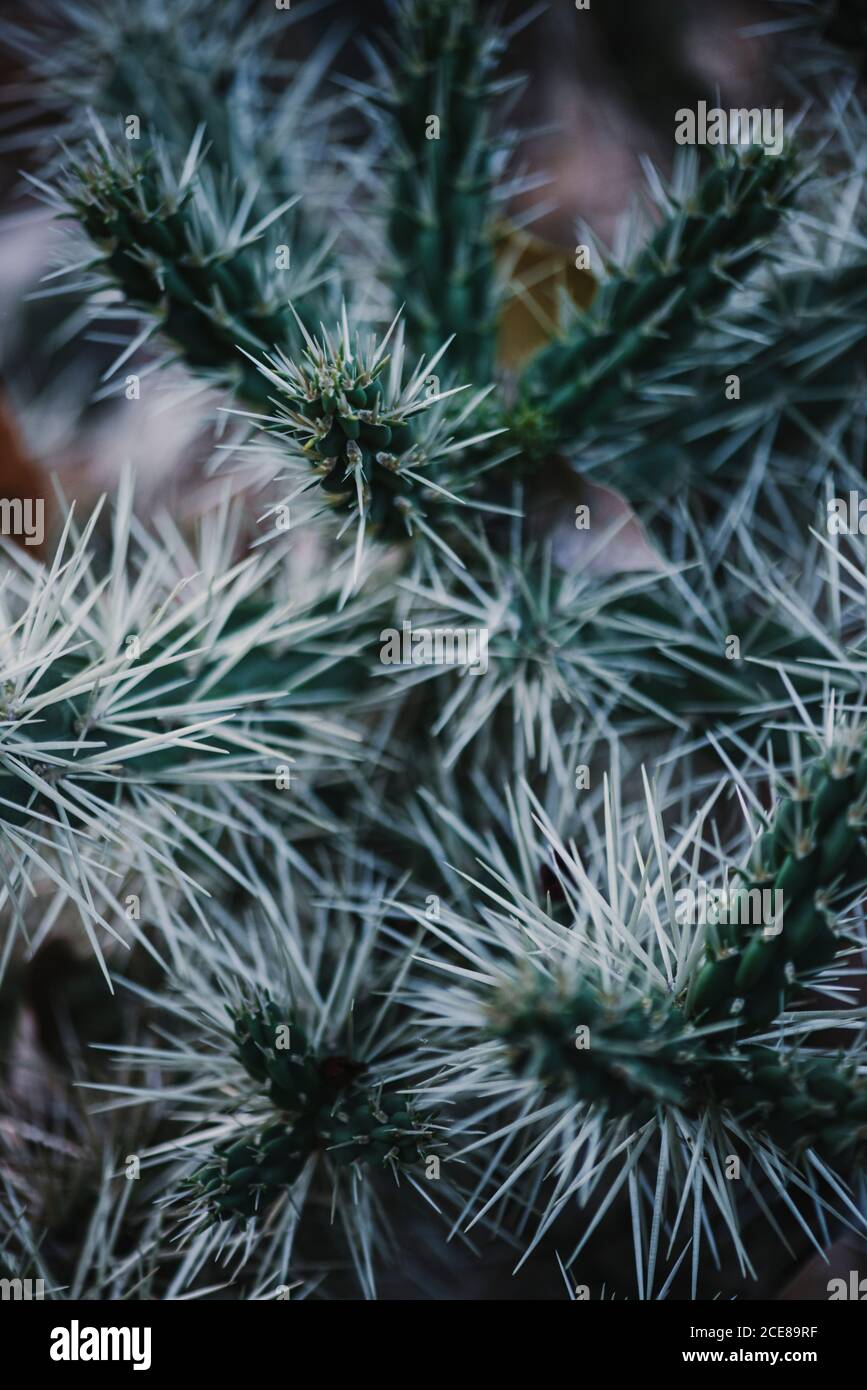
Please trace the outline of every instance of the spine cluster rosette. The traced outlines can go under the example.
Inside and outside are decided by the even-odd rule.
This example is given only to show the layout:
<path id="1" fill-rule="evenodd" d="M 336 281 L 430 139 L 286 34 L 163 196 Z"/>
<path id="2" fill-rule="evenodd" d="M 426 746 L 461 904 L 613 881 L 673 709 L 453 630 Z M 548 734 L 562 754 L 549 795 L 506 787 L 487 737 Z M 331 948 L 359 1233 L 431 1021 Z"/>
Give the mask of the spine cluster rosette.
<path id="1" fill-rule="evenodd" d="M 129 470 L 121 481 L 114 515 L 112 564 L 105 568 L 94 533 L 103 508 L 98 503 L 79 536 L 70 520 L 49 568 L 11 559 L 0 599 L 0 821 L 7 886 L 23 904 L 33 896 L 33 874 L 44 873 L 75 901 L 81 920 L 115 930 L 109 919 L 119 910 L 114 890 L 135 864 L 158 863 L 181 880 L 188 870 L 187 853 L 213 852 L 208 842 L 244 813 L 234 796 L 241 783 L 250 809 L 299 763 L 336 768 L 352 745 L 352 733 L 334 718 L 338 706 L 358 692 L 365 664 L 335 636 L 350 628 L 360 637 L 354 604 L 335 614 L 328 577 L 290 605 L 271 588 L 272 563 L 261 554 L 237 558 L 234 550 L 239 513 L 229 506 L 203 524 L 196 554 L 165 517 L 157 531 L 132 525 L 133 485 Z M 271 803 L 271 812 L 298 810 L 296 798 Z M 175 826 L 171 848 L 164 841 L 167 820 Z M 320 708 L 327 700 L 333 713 L 324 721 Z M 77 854 L 79 843 L 90 842 L 92 853 Z M 21 925 L 13 916 L 10 938 Z"/>
<path id="2" fill-rule="evenodd" d="M 423 1161 L 431 1133 L 413 1113 L 406 1098 L 365 1082 L 366 1065 L 346 1055 L 314 1050 L 304 1030 L 271 1000 L 238 1013 L 235 1022 L 238 1058 L 252 1081 L 267 1091 L 268 1101 L 280 1118 L 264 1126 L 252 1141 L 246 1138 L 223 1146 L 189 1180 L 192 1198 L 205 1203 L 214 1219 L 248 1218 L 263 1212 L 271 1200 L 298 1180 L 311 1157 L 324 1152 L 337 1167 L 355 1164 L 402 1167 Z"/>
<path id="3" fill-rule="evenodd" d="M 345 312 L 336 334 L 313 339 L 302 326 L 307 349 L 298 363 L 281 354 L 258 364 L 263 380 L 269 383 L 276 414 L 263 418 L 264 427 L 282 443 L 299 474 L 299 492 L 317 486 L 333 508 L 351 513 L 385 540 L 404 540 L 420 532 L 432 535 L 424 519 L 429 510 L 455 518 L 471 488 L 472 474 L 461 470 L 464 455 L 480 438 L 453 440 L 449 428 L 459 428 L 473 402 L 458 416 L 449 416 L 444 407 L 462 388 L 440 391 L 434 373 L 447 345 L 405 378 L 403 338 L 398 338 L 391 357 L 386 350 L 398 326 L 396 319 L 382 340 L 352 341 Z"/>

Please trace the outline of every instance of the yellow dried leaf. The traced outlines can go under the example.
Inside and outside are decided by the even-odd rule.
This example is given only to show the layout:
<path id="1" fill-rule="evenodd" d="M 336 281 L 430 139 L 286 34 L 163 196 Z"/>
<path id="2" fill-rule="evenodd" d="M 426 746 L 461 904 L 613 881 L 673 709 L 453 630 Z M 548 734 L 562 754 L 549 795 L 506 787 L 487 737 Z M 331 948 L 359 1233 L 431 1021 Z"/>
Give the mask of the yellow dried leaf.
<path id="1" fill-rule="evenodd" d="M 504 222 L 499 229 L 497 239 L 497 257 L 500 270 L 508 279 L 512 290 L 500 315 L 498 330 L 498 360 L 501 366 L 513 370 L 520 369 L 529 358 L 556 335 L 564 295 L 581 309 L 588 307 L 595 293 L 596 281 L 589 271 L 576 268 L 573 253 Z"/>

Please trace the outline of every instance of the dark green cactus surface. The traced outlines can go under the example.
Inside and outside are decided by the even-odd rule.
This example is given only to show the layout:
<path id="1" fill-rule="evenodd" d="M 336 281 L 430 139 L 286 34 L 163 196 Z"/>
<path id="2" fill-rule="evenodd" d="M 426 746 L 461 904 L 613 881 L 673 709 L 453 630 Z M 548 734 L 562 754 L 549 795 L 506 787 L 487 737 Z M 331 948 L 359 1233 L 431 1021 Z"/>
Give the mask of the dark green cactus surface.
<path id="1" fill-rule="evenodd" d="M 682 361 L 683 352 L 729 297 L 736 279 L 742 279 L 762 256 L 764 245 L 792 200 L 796 183 L 791 153 L 774 158 L 755 148 L 742 153 L 727 152 L 705 173 L 692 200 L 674 209 L 631 265 L 602 284 L 590 308 L 564 337 L 556 340 L 536 355 L 525 373 L 520 397 L 510 422 L 528 451 L 538 455 L 575 443 L 634 404 L 636 380 L 644 373 L 664 374 L 665 362 Z"/>
<path id="2" fill-rule="evenodd" d="M 373 1085 L 365 1078 L 369 1068 L 347 1055 L 314 1051 L 305 1031 L 271 1001 L 239 1012 L 235 1019 L 236 1053 L 251 1080 L 267 1093 L 271 1105 L 280 1118 L 264 1126 L 253 1139 L 246 1138 L 221 1147 L 189 1180 L 189 1192 L 195 1201 L 203 1200 L 214 1220 L 254 1216 L 297 1180 L 312 1155 L 324 1152 L 338 1167 L 359 1164 L 384 1167 L 415 1164 L 424 1158 L 431 1133 L 412 1112 L 406 1098 Z"/>

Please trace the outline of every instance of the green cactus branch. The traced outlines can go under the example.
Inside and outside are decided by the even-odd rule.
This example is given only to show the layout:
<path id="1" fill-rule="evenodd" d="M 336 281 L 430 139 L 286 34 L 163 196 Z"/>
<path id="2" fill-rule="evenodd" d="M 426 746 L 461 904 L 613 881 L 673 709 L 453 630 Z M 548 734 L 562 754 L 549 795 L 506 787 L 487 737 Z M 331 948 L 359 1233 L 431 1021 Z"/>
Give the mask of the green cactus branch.
<path id="1" fill-rule="evenodd" d="M 285 221 L 298 196 L 286 199 L 253 225 L 248 225 L 250 207 L 206 192 L 202 155 L 204 128 L 199 127 L 179 175 L 174 174 L 163 151 L 151 144 L 140 157 L 110 142 L 103 132 L 84 160 L 70 160 L 63 182 L 61 207 L 78 220 L 101 254 L 93 267 L 107 285 L 120 288 L 127 304 L 174 344 L 189 367 L 223 385 L 232 385 L 244 401 L 260 406 L 268 399 L 261 377 L 238 350 L 260 354 L 277 346 L 291 348 L 300 342 L 289 299 L 304 307 L 306 294 L 314 295 L 323 277 L 318 265 L 328 247 L 323 245 L 315 262 L 298 266 L 292 226 Z"/>
<path id="2" fill-rule="evenodd" d="M 770 1048 L 752 1041 L 782 1015 L 805 1002 L 819 972 L 838 961 L 849 942 L 836 928 L 837 917 L 867 885 L 863 831 L 867 818 L 867 759 L 861 735 L 838 742 L 828 753 L 813 760 L 778 803 L 741 876 L 742 880 L 712 912 L 706 927 L 704 958 L 678 997 L 654 993 L 632 998 L 587 983 L 534 978 L 525 986 L 503 988 L 489 1008 L 489 1033 L 505 1042 L 516 1072 L 535 1076 L 545 1088 L 567 1087 L 580 1099 L 641 1122 L 658 1105 L 697 1114 L 708 1105 L 733 1112 L 742 1126 L 767 1134 L 789 1152 L 814 1147 L 829 1157 L 860 1166 L 867 1158 L 867 1077 L 854 1060 Z M 587 1045 L 576 1045 L 576 1030 L 587 1030 Z"/>
<path id="3" fill-rule="evenodd" d="M 793 273 L 777 278 L 760 306 L 751 313 L 732 317 L 726 338 L 699 352 L 689 375 L 690 396 L 678 400 L 676 408 L 662 407 L 645 422 L 639 421 L 582 466 L 604 478 L 637 505 L 644 507 L 676 494 L 685 485 L 723 489 L 746 478 L 759 450 L 771 451 L 768 471 L 796 508 L 805 494 L 803 478 L 830 464 L 843 476 L 856 477 L 851 458 L 859 446 L 867 340 L 867 267 L 859 259 L 839 270 Z M 726 384 L 733 374 L 738 379 L 738 397 L 727 398 Z"/>
<path id="4" fill-rule="evenodd" d="M 867 1076 L 851 1061 L 753 1045 L 739 1050 L 713 1044 L 690 1028 L 688 1017 L 667 999 L 623 1003 L 584 985 L 558 992 L 548 983 L 535 982 L 522 991 L 507 990 L 492 1004 L 489 1016 L 490 1035 L 505 1044 L 516 1074 L 536 1079 L 545 1090 L 570 1092 L 580 1101 L 600 1107 L 610 1118 L 627 1117 L 638 1127 L 656 1111 L 671 1108 L 696 1117 L 709 1107 L 731 1112 L 741 1126 L 771 1140 L 793 1156 L 811 1148 L 850 1174 L 867 1161 Z M 588 1041 L 580 1047 L 582 1029 Z"/>
<path id="5" fill-rule="evenodd" d="M 804 992 L 803 977 L 833 963 L 842 943 L 834 929 L 837 904 L 848 905 L 867 883 L 867 866 L 862 833 L 867 817 L 867 758 L 858 729 L 808 766 L 780 799 L 742 875 L 746 885 L 738 891 L 745 896 L 756 889 L 777 892 L 781 904 L 778 923 L 762 925 L 746 942 L 736 928 L 722 926 L 690 993 L 687 1012 L 709 1019 L 735 1018 L 735 1000 L 743 1000 L 742 1012 L 736 1019 L 758 1026 L 776 1017 Z"/>
<path id="6" fill-rule="evenodd" d="M 491 379 L 496 335 L 497 293 L 493 241 L 494 199 L 508 144 L 494 131 L 492 110 L 516 83 L 497 76 L 506 38 L 494 13 L 475 2 L 456 6 L 445 0 L 402 0 L 395 33 L 387 42 L 389 85 L 371 91 L 370 98 L 392 166 L 386 227 L 395 262 L 390 272 L 406 309 L 408 338 L 414 350 L 431 356 L 448 336 L 455 334 L 454 367 L 475 384 Z"/>
<path id="7" fill-rule="evenodd" d="M 791 150 L 776 159 L 755 148 L 742 154 L 726 151 L 702 177 L 693 196 L 671 206 L 665 219 L 632 264 L 603 282 L 591 307 L 565 336 L 540 351 L 526 368 L 511 423 L 527 452 L 536 455 L 575 447 L 624 415 L 640 397 L 644 377 L 664 380 L 667 367 L 683 367 L 685 356 L 731 295 L 733 288 L 764 257 L 768 242 L 793 198 L 797 182 Z"/>

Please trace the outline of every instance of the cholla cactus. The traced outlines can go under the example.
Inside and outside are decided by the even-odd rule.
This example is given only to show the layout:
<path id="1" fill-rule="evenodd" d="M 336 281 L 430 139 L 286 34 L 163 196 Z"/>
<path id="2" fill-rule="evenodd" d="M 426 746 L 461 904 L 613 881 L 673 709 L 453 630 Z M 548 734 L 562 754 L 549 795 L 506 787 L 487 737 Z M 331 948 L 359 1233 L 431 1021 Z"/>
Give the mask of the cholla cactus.
<path id="1" fill-rule="evenodd" d="M 222 1255 L 239 1281 L 260 1291 L 288 1280 L 293 1270 L 324 1256 L 310 1249 L 308 1228 L 320 1224 L 322 1203 L 338 1211 L 344 1240 L 343 1260 L 349 1259 L 366 1297 L 375 1294 L 375 1257 L 389 1237 L 376 1179 L 423 1188 L 428 1157 L 439 1172 L 440 1126 L 417 1111 L 401 1082 L 397 1063 L 407 1027 L 393 1000 L 409 965 L 409 946 L 390 945 L 383 920 L 360 922 L 351 904 L 355 894 L 364 905 L 386 893 L 372 866 L 363 866 L 334 892 L 339 867 L 332 863 L 310 864 L 303 892 L 297 889 L 291 855 L 275 843 L 269 872 L 256 877 L 245 912 L 215 911 L 210 942 L 198 927 L 174 928 L 183 944 L 171 992 L 142 996 L 162 1018 L 173 1044 L 110 1050 L 114 1057 L 141 1070 L 141 1085 L 117 1087 L 127 1103 L 160 1105 L 164 1086 L 172 1095 L 186 1129 L 179 1143 L 159 1144 L 142 1156 L 145 1164 L 173 1162 L 168 1212 L 183 1236 L 184 1252 L 171 1286 L 175 1291 L 193 1284 L 207 1264 Z M 189 1067 L 189 1046 L 194 1046 L 199 1060 L 192 1074 Z"/>
<path id="2" fill-rule="evenodd" d="M 0 739 L 0 820 L 4 827 L 4 896 L 19 907 L 9 915 L 13 934 L 23 926 L 19 905 L 33 892 L 33 873 L 44 875 L 73 901 L 99 953 L 98 927 L 117 939 L 119 924 L 138 931 L 118 895 L 127 873 L 146 863 L 194 886 L 187 857 L 220 857 L 213 834 L 229 816 L 235 788 L 260 782 L 276 787 L 312 754 L 318 766 L 353 755 L 353 731 L 321 721 L 312 691 L 293 710 L 298 694 L 329 669 L 315 649 L 316 635 L 332 630 L 333 617 L 316 610 L 323 595 L 313 594 L 302 616 L 268 592 L 276 557 L 234 559 L 239 517 L 222 508 L 204 525 L 198 564 L 180 535 L 164 524 L 159 540 L 133 528 L 131 475 L 120 488 L 112 531 L 112 562 L 102 577 L 94 572 L 93 539 L 101 508 L 96 508 L 79 536 L 70 512 L 52 564 L 45 569 L 20 554 L 4 586 L 2 643 L 4 666 Z"/>
<path id="3" fill-rule="evenodd" d="M 263 1128 L 252 1142 L 246 1139 L 224 1146 L 190 1180 L 192 1191 L 215 1220 L 254 1216 L 298 1180 L 311 1157 L 319 1150 L 328 1152 L 336 1165 L 410 1165 L 422 1159 L 425 1130 L 414 1121 L 405 1099 L 365 1087 L 366 1064 L 339 1053 L 318 1055 L 300 1026 L 271 1000 L 241 1010 L 233 1019 L 239 1059 L 256 1087 L 267 1087 L 269 1101 L 280 1118 Z"/>
<path id="4" fill-rule="evenodd" d="M 537 803 L 533 826 L 517 802 L 511 819 L 516 865 L 549 859 L 548 880 L 530 884 L 520 870 L 497 868 L 481 884 L 476 920 L 448 910 L 426 928 L 451 950 L 419 987 L 415 1003 L 432 1053 L 421 1095 L 466 1108 L 466 1118 L 452 1131 L 463 1159 L 497 1146 L 465 1208 L 473 1223 L 499 1203 L 542 1200 L 542 1216 L 524 1259 L 558 1218 L 607 1189 L 572 1258 L 579 1255 L 625 1182 L 635 1204 L 652 1198 L 649 1248 L 636 1247 L 638 1287 L 650 1297 L 662 1234 L 673 1248 L 689 1205 L 693 1211 L 692 1287 L 695 1294 L 705 1202 L 715 1210 L 745 1270 L 750 1266 L 736 1202 L 730 1201 L 723 1176 L 726 1156 L 742 1154 L 748 1190 L 765 1183 L 791 1210 L 798 1190 L 817 1196 L 821 1180 L 839 1194 L 844 1181 L 864 1163 L 867 1073 L 860 1033 L 862 1010 L 852 1010 L 853 1042 L 848 1052 L 803 1046 L 803 1038 L 839 1022 L 836 1013 L 789 1012 L 792 1003 L 832 963 L 840 972 L 858 937 L 832 931 L 831 901 L 844 913 L 862 876 L 853 862 L 848 885 L 838 869 L 855 853 L 854 840 L 835 825 L 828 838 L 839 862 L 815 867 L 790 852 L 777 876 L 782 901 L 776 918 L 748 913 L 745 888 L 731 888 L 711 869 L 711 911 L 704 909 L 696 858 L 713 795 L 673 851 L 666 850 L 658 803 L 648 795 L 647 852 L 607 798 L 603 862 L 585 864 L 571 839 L 564 839 Z M 781 804 L 769 835 L 785 840 L 786 802 Z M 478 1139 L 479 1119 L 490 1111 L 495 1120 Z M 463 962 L 455 981 L 449 955 Z M 425 913 L 405 907 L 421 926 Z M 808 884 L 822 906 L 813 909 Z"/>
<path id="5" fill-rule="evenodd" d="M 179 1299 L 460 1295 L 477 1239 L 531 1282 L 556 1248 L 566 1286 L 606 1287 L 605 1245 L 631 1247 L 639 1298 L 710 1297 L 784 1279 L 793 1231 L 823 1257 L 844 1225 L 863 1238 L 867 1118 L 865 1011 L 858 995 L 867 865 L 864 488 L 864 113 L 832 47 L 816 50 L 823 98 L 791 109 L 781 146 L 679 152 L 666 179 L 647 163 L 651 207 L 628 215 L 610 252 L 582 230 L 588 303 L 537 290 L 509 248 L 535 213 L 512 119 L 526 89 L 511 63 L 515 25 L 473 0 L 395 0 L 390 32 L 366 52 L 365 76 L 325 82 L 345 35 L 237 0 L 147 6 L 68 0 L 68 63 L 50 45 L 53 17 L 0 29 L 28 70 L 39 129 L 12 118 L 7 141 L 34 154 L 31 185 L 65 225 L 44 293 L 79 305 L 60 337 L 95 325 L 115 359 L 98 394 L 114 393 L 126 372 L 156 391 L 168 362 L 222 441 L 195 454 L 218 500 L 146 516 L 128 468 L 109 504 L 58 506 L 61 531 L 42 562 L 4 536 L 9 563 L 0 590 L 0 1033 L 5 1040 L 0 1261 L 10 1277 L 43 1277 L 50 1297 Z M 857 7 L 798 6 L 832 40 L 858 45 Z M 503 351 L 516 301 L 549 333 L 536 351 Z M 110 1029 L 82 1006 L 79 954 L 113 1007 Z M 39 982 L 44 949 L 76 962 L 45 1003 Z M 67 1175 L 30 1170 L 28 1145 L 76 1156 Z M 623 572 L 624 535 L 640 538 L 636 563 Z"/>
<path id="6" fill-rule="evenodd" d="M 334 507 L 352 512 L 359 520 L 358 549 L 367 523 L 385 539 L 405 539 L 418 533 L 443 549 L 445 544 L 425 521 L 426 505 L 462 507 L 473 476 L 462 477 L 458 467 L 448 468 L 450 454 L 464 453 L 494 436 L 498 430 L 455 440 L 444 431 L 449 423 L 458 431 L 479 400 L 475 396 L 452 422 L 434 407 L 462 390 L 438 391 L 434 374 L 447 343 L 427 363 L 423 358 L 409 380 L 405 380 L 402 335 L 390 357 L 386 352 L 398 321 L 394 321 L 381 341 L 352 342 L 345 310 L 335 341 L 323 330 L 322 342 L 314 341 L 302 325 L 306 349 L 297 365 L 284 354 L 258 365 L 263 378 L 276 390 L 277 415 L 266 420 L 268 431 L 289 446 L 290 460 L 298 459 L 309 476 L 298 491 L 317 484 Z"/>
<path id="7" fill-rule="evenodd" d="M 712 321 L 730 298 L 735 277 L 742 277 L 755 265 L 793 195 L 796 184 L 788 154 L 773 162 L 757 149 L 743 154 L 726 153 L 696 184 L 695 167 L 682 166 L 677 188 L 657 194 L 667 217 L 633 261 L 603 283 L 589 311 L 568 331 L 562 342 L 554 342 L 538 354 L 525 375 L 524 388 L 514 423 L 528 449 L 538 452 L 581 443 L 624 418 L 632 420 L 643 396 L 669 393 L 699 328 Z"/>
<path id="8" fill-rule="evenodd" d="M 156 330 L 177 346 L 186 362 L 200 372 L 234 385 L 244 399 L 261 400 L 261 384 L 257 374 L 246 366 L 237 348 L 261 351 L 273 344 L 292 340 L 293 318 L 285 298 L 287 288 L 300 300 L 318 284 L 316 264 L 300 269 L 296 263 L 288 286 L 279 256 L 250 255 L 269 228 L 277 246 L 285 246 L 290 231 L 280 222 L 299 200 L 292 195 L 251 225 L 252 201 L 239 194 L 230 202 L 207 184 L 199 165 L 205 126 L 196 131 L 178 175 L 171 170 L 169 155 L 160 143 L 151 144 L 142 158 L 111 144 L 102 126 L 97 126 L 98 143 L 86 147 L 85 162 L 71 161 L 63 179 L 62 201 L 102 252 L 90 290 L 117 284 L 130 307 L 143 312 L 146 324 L 137 342 L 139 346 Z"/>
<path id="9" fill-rule="evenodd" d="M 509 36 L 493 16 L 473 0 L 463 6 L 403 0 L 398 35 L 390 38 L 376 64 L 377 81 L 365 89 L 386 155 L 391 178 L 386 226 L 395 261 L 391 274 L 406 305 L 410 334 L 417 347 L 432 356 L 445 336 L 456 335 L 460 364 L 472 381 L 487 380 L 492 370 L 496 332 L 497 284 L 492 221 L 496 195 L 509 154 L 511 138 L 492 129 L 492 107 L 515 89 L 515 81 L 505 81 L 497 70 Z"/>

